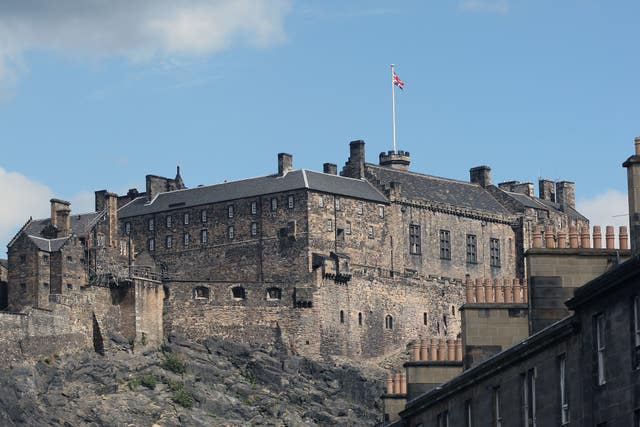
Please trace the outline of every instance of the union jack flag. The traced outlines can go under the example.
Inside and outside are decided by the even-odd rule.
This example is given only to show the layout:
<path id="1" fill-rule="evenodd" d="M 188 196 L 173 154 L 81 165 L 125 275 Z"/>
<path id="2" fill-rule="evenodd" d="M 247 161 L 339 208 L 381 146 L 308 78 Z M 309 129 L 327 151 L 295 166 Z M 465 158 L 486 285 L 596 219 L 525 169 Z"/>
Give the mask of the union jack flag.
<path id="1" fill-rule="evenodd" d="M 394 72 L 393 75 L 393 84 L 399 87 L 402 91 L 405 83 L 400 79 L 398 75 Z"/>

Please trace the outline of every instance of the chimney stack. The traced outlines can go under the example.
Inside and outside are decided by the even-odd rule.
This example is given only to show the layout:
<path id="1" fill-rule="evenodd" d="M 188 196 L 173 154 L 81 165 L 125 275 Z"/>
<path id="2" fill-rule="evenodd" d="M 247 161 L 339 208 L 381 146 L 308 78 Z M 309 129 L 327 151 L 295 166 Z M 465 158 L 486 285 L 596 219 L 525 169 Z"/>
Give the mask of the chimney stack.
<path id="1" fill-rule="evenodd" d="M 556 202 L 555 193 L 555 184 L 553 181 L 546 179 L 539 179 L 538 183 L 539 197 L 540 199 L 545 200 L 552 202 Z"/>
<path id="2" fill-rule="evenodd" d="M 118 195 L 107 191 L 108 190 L 100 190 L 95 192 L 95 204 L 96 212 L 101 212 L 106 209 L 107 216 L 106 221 L 98 223 L 99 231 L 102 232 L 106 237 L 106 245 L 112 247 L 118 247 L 118 217 L 117 213 L 118 205 Z"/>
<path id="3" fill-rule="evenodd" d="M 491 169 L 489 166 L 484 165 L 478 166 L 470 169 L 470 182 L 477 184 L 483 187 L 487 187 L 491 185 Z"/>
<path id="4" fill-rule="evenodd" d="M 70 202 L 54 198 L 50 199 L 51 209 L 51 223 L 57 230 L 57 238 L 69 236 L 71 227 L 70 226 Z"/>
<path id="5" fill-rule="evenodd" d="M 560 182 L 556 183 L 556 202 L 560 204 L 561 210 L 565 211 L 567 207 L 575 208 L 575 185 L 573 182 L 565 181 Z"/>
<path id="6" fill-rule="evenodd" d="M 365 153 L 365 142 L 361 140 L 350 141 L 350 155 L 348 160 L 343 168 L 341 175 L 353 178 L 360 179 L 364 178 L 365 172 L 364 173 Z"/>
<path id="7" fill-rule="evenodd" d="M 292 159 L 292 155 L 287 153 L 278 153 L 278 176 L 284 176 L 293 169 Z"/>
<path id="8" fill-rule="evenodd" d="M 332 163 L 324 163 L 323 166 L 323 172 L 326 174 L 337 175 L 337 165 Z"/>
<path id="9" fill-rule="evenodd" d="M 637 255 L 640 251 L 640 137 L 635 137 L 635 154 L 631 156 L 623 163 L 623 167 L 627 168 L 629 217 L 631 250 L 633 255 Z"/>

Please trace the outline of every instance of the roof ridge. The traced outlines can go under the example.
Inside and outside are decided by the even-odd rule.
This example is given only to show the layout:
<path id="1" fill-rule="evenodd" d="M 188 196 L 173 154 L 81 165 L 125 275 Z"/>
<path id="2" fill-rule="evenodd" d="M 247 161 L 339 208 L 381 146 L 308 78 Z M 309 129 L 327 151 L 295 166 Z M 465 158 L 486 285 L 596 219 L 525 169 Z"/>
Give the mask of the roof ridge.
<path id="1" fill-rule="evenodd" d="M 474 187 L 483 188 L 476 184 L 466 181 L 450 178 L 443 177 L 432 175 L 411 171 L 407 171 L 396 169 L 394 169 L 378 165 L 368 163 L 365 165 L 394 172 L 413 175 L 415 176 L 435 179 L 462 184 Z"/>

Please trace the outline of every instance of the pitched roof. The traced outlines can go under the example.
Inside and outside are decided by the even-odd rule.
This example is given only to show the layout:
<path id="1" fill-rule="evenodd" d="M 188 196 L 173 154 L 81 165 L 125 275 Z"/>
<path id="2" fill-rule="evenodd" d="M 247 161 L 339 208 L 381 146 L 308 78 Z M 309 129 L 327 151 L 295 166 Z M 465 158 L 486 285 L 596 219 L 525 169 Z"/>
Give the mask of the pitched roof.
<path id="1" fill-rule="evenodd" d="M 78 235 L 85 235 L 87 225 L 100 214 L 96 212 L 91 213 L 88 213 L 76 215 L 71 215 L 71 233 Z M 36 219 L 31 221 L 23 231 L 28 235 L 33 236 L 42 237 L 41 233 L 44 228 L 51 224 L 51 218 L 45 218 L 43 219 Z"/>
<path id="2" fill-rule="evenodd" d="M 571 218 L 573 218 L 588 221 L 588 219 L 582 215 L 574 208 L 570 207 L 566 207 L 565 211 L 562 211 L 560 204 L 546 200 L 519 193 L 498 189 L 508 196 L 520 203 L 525 207 L 537 209 L 551 210 L 560 213 L 565 213 Z"/>
<path id="3" fill-rule="evenodd" d="M 145 197 L 139 197 L 128 204 L 120 208 L 118 212 L 119 218 L 123 218 L 165 211 L 171 209 L 195 206 L 269 194 L 305 189 L 335 194 L 382 203 L 388 203 L 388 199 L 367 181 L 316 172 L 301 169 L 292 171 L 282 176 L 271 175 L 206 186 L 160 193 L 148 204 Z"/>
<path id="4" fill-rule="evenodd" d="M 438 177 L 383 167 L 371 164 L 366 164 L 367 169 L 382 183 L 397 182 L 401 184 L 401 194 L 408 198 L 418 199 L 479 210 L 495 214 L 510 214 L 489 192 L 475 184 L 451 179 Z"/>

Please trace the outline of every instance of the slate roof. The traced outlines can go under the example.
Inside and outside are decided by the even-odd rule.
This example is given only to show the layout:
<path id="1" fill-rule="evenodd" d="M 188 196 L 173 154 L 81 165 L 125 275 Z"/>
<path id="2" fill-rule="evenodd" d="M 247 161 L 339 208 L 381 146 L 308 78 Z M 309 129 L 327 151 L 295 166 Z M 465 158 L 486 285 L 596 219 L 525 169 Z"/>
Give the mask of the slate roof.
<path id="1" fill-rule="evenodd" d="M 560 204 L 535 197 L 531 197 L 523 194 L 501 190 L 507 195 L 520 203 L 526 207 L 537 209 L 552 210 L 561 213 L 565 213 L 571 218 L 575 218 L 587 221 L 589 220 L 576 210 L 568 206 L 565 211 L 561 210 Z"/>
<path id="2" fill-rule="evenodd" d="M 488 192 L 484 188 L 472 183 L 411 172 L 392 169 L 371 164 L 366 164 L 367 169 L 375 175 L 381 183 L 399 182 L 401 186 L 401 194 L 408 198 L 418 199 L 479 210 L 495 214 L 510 214 L 507 210 Z"/>
<path id="3" fill-rule="evenodd" d="M 85 235 L 87 225 L 100 214 L 96 212 L 92 213 L 88 213 L 77 215 L 71 215 L 71 233 L 78 235 Z M 42 237 L 41 232 L 47 226 L 51 224 L 51 220 L 49 217 L 44 219 L 38 219 L 32 220 L 30 224 L 25 228 L 24 232 L 30 236 Z"/>
<path id="4" fill-rule="evenodd" d="M 29 235 L 29 238 L 40 250 L 48 252 L 54 252 L 59 250 L 70 238 L 70 236 L 62 238 L 52 239 L 48 239 L 35 236 Z"/>
<path id="5" fill-rule="evenodd" d="M 128 204 L 120 208 L 118 212 L 119 218 L 123 218 L 165 211 L 171 209 L 195 206 L 269 194 L 306 189 L 335 194 L 382 203 L 388 203 L 388 199 L 367 181 L 300 169 L 289 172 L 283 176 L 271 175 L 206 186 L 160 193 L 148 204 L 145 197 L 139 197 Z"/>

